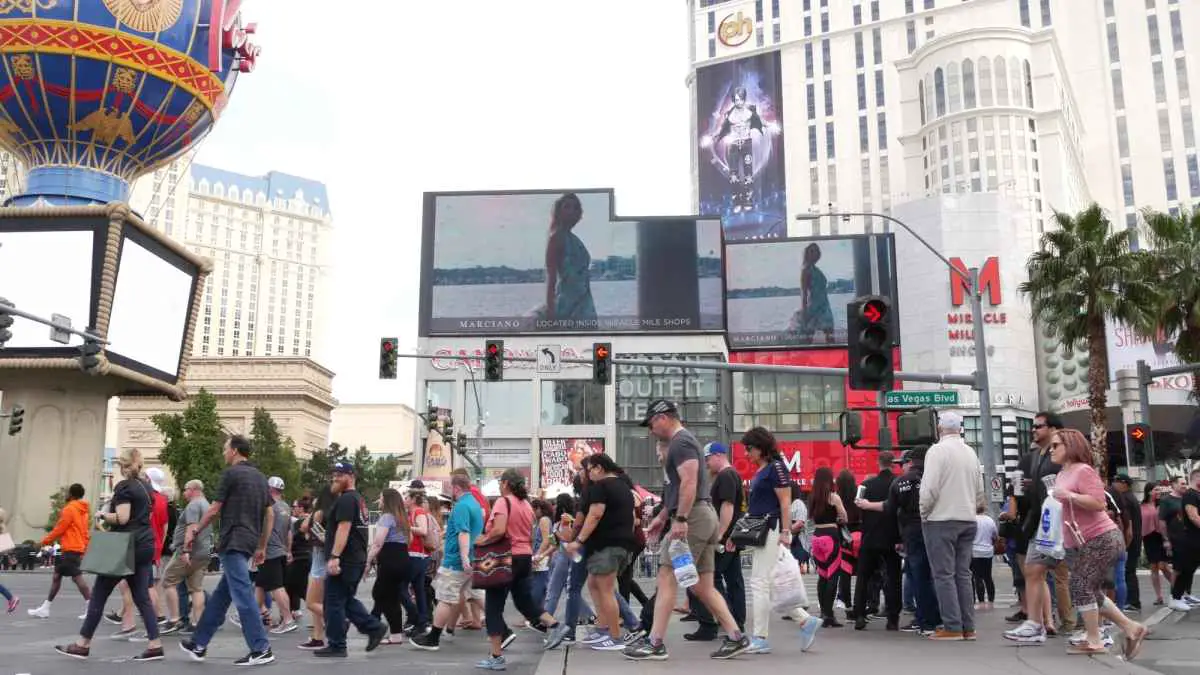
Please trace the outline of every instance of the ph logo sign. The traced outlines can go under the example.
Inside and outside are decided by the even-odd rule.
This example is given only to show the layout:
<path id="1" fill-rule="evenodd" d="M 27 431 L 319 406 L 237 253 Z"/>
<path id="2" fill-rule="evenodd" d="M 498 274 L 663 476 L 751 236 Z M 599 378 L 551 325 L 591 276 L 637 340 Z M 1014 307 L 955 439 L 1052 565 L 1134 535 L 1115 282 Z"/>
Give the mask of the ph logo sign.
<path id="1" fill-rule="evenodd" d="M 726 47 L 738 47 L 750 40 L 754 32 L 754 21 L 742 11 L 727 15 L 717 27 L 717 39 Z"/>

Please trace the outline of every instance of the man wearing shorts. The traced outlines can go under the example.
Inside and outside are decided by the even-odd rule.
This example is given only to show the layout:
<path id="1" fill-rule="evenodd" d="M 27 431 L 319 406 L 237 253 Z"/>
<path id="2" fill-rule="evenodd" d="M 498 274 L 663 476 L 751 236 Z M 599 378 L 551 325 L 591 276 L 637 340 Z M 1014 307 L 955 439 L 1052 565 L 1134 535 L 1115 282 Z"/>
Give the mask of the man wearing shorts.
<path id="1" fill-rule="evenodd" d="M 210 525 L 202 531 L 197 530 L 197 526 L 210 506 L 205 496 L 203 482 L 191 479 L 184 487 L 184 496 L 188 503 L 179 517 L 172 541 L 173 554 L 163 573 L 160 593 L 165 600 L 168 614 L 168 623 L 159 630 L 161 634 L 173 634 L 196 624 L 203 612 L 205 601 L 203 585 L 209 561 L 209 552 L 212 546 L 212 533 Z M 181 617 L 180 598 L 174 589 L 181 583 L 185 583 L 190 601 L 190 616 Z M 191 530 L 191 547 L 185 549 L 184 545 L 189 536 Z"/>
<path id="2" fill-rule="evenodd" d="M 455 502 L 445 523 L 444 556 L 433 583 L 435 597 L 438 603 L 434 613 L 432 629 L 424 635 L 414 636 L 410 642 L 414 648 L 431 651 L 439 650 L 441 633 L 448 628 L 453 629 L 458 618 L 462 600 L 470 592 L 471 570 L 471 558 L 475 540 L 482 534 L 484 526 L 483 510 L 477 500 L 471 496 L 471 480 L 464 475 L 456 474 L 451 476 L 451 492 Z"/>
<path id="3" fill-rule="evenodd" d="M 695 595 L 710 611 L 727 635 L 719 649 L 710 655 L 715 659 L 730 659 L 746 651 L 750 640 L 742 634 L 725 601 L 714 585 L 715 554 L 721 535 L 718 516 L 711 502 L 708 474 L 704 469 L 701 446 L 695 436 L 682 425 L 676 404 L 660 398 L 649 405 L 642 426 L 649 427 L 652 435 L 667 445 L 664 467 L 665 472 L 664 509 L 651 523 L 647 537 L 656 537 L 670 524 L 669 531 L 662 536 L 659 553 L 660 565 L 657 582 L 658 596 L 655 606 L 654 619 L 649 637 L 625 648 L 624 655 L 632 660 L 665 660 L 668 655 L 663 641 L 678 590 L 669 552 L 670 543 L 683 538 L 691 551 L 700 580 L 692 589 Z"/>
<path id="4" fill-rule="evenodd" d="M 85 490 L 81 484 L 71 484 L 67 491 L 67 501 L 61 510 L 58 521 L 54 528 L 42 541 L 42 546 L 47 546 L 55 542 L 61 542 L 61 553 L 55 564 L 50 590 L 47 598 L 41 606 L 28 610 L 29 616 L 45 619 L 50 617 L 50 608 L 60 589 L 63 577 L 73 581 L 86 602 L 90 601 L 90 590 L 80 568 L 80 563 L 90 540 L 89 503 L 84 500 Z"/>
<path id="5" fill-rule="evenodd" d="M 283 634 L 296 630 L 298 627 L 290 611 L 290 604 L 285 587 L 285 572 L 291 547 L 291 509 L 282 496 L 285 485 L 283 479 L 277 476 L 273 476 L 268 479 L 268 486 L 274 512 L 272 530 L 267 542 L 266 559 L 259 566 L 255 579 L 257 600 L 264 616 L 269 616 L 269 609 L 266 603 L 268 593 L 280 613 L 280 620 L 270 632 L 274 634 Z"/>

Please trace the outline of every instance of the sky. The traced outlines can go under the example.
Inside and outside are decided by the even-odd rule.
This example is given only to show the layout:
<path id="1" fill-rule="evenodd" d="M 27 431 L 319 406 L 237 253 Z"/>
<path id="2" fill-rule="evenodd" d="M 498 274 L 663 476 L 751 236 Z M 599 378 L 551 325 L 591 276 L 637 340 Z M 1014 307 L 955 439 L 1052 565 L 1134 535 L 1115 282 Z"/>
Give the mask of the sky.
<path id="1" fill-rule="evenodd" d="M 402 351 L 416 350 L 422 192 L 448 190 L 615 187 L 617 214 L 677 215 L 691 212 L 687 4 L 678 0 L 608 0 L 600 2 L 533 0 L 505 3 L 476 0 L 442 3 L 379 2 L 333 3 L 310 0 L 251 0 L 243 5 L 243 16 L 259 25 L 256 42 L 264 49 L 254 72 L 241 78 L 219 123 L 200 147 L 197 162 L 252 175 L 278 170 L 326 182 L 335 232 L 326 364 L 335 372 L 335 396 L 343 402 L 414 402 L 416 384 L 414 362 L 401 359 L 398 381 L 377 381 L 378 338 L 397 335 Z"/>

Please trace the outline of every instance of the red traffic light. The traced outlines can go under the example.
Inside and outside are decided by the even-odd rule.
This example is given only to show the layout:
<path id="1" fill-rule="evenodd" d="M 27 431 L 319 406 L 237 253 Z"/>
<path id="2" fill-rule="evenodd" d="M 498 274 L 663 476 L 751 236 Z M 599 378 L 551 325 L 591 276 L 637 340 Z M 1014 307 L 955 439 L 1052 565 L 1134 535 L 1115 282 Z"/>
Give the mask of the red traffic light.
<path id="1" fill-rule="evenodd" d="M 394 350 L 394 344 L 390 341 L 384 341 L 382 345 L 382 349 L 386 352 L 390 352 Z"/>
<path id="2" fill-rule="evenodd" d="M 488 354 L 493 356 L 497 354 L 499 349 L 498 345 L 493 343 L 487 345 L 487 350 Z"/>
<path id="3" fill-rule="evenodd" d="M 602 345 L 595 349 L 595 356 L 601 359 L 604 359 L 608 357 L 608 352 L 607 348 Z"/>
<path id="4" fill-rule="evenodd" d="M 1146 433 L 1144 429 L 1140 426 L 1136 426 L 1131 430 L 1130 434 L 1132 438 L 1139 441 L 1144 440 Z"/>
<path id="5" fill-rule="evenodd" d="M 883 301 L 877 300 L 870 300 L 864 304 L 861 311 L 864 318 L 871 323 L 879 323 L 883 321 L 887 314 L 888 307 Z"/>

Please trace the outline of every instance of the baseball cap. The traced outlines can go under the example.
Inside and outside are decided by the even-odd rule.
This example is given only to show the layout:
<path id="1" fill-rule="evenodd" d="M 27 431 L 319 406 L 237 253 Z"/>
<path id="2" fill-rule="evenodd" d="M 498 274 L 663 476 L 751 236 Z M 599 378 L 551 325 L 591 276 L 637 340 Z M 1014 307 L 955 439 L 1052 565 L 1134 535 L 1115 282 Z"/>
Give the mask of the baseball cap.
<path id="1" fill-rule="evenodd" d="M 146 470 L 146 474 L 151 483 L 153 489 L 157 492 L 162 492 L 166 482 L 166 476 L 162 469 L 157 467 L 152 467 Z"/>
<path id="2" fill-rule="evenodd" d="M 332 473 L 339 473 L 353 475 L 355 474 L 355 469 L 353 464 L 347 461 L 339 461 L 334 464 L 332 468 Z"/>
<path id="3" fill-rule="evenodd" d="M 413 479 L 409 484 L 408 488 L 411 490 L 425 490 L 425 485 L 422 480 L 418 479 Z"/>
<path id="4" fill-rule="evenodd" d="M 273 476 L 268 479 L 268 487 L 272 489 L 281 490 L 285 489 L 285 484 L 282 478 L 277 476 Z"/>
<path id="5" fill-rule="evenodd" d="M 707 457 L 716 454 L 728 454 L 728 449 L 724 444 L 717 442 L 710 442 L 704 446 L 704 456 Z"/>
<path id="6" fill-rule="evenodd" d="M 1119 482 L 1124 483 L 1128 485 L 1133 485 L 1133 480 L 1129 475 L 1125 474 L 1118 474 L 1114 476 L 1113 481 L 1114 483 Z"/>
<path id="7" fill-rule="evenodd" d="M 646 414 L 640 425 L 644 427 L 648 427 L 652 419 L 659 414 L 678 413 L 678 408 L 674 403 L 665 399 L 657 399 L 648 406 Z"/>

